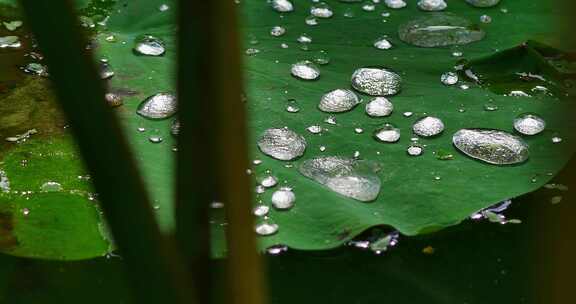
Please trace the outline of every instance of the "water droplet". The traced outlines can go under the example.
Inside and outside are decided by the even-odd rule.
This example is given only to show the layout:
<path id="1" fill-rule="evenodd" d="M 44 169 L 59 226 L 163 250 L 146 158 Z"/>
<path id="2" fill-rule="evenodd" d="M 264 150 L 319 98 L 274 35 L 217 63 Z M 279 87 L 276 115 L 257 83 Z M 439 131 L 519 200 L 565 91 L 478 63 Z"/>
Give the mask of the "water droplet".
<path id="1" fill-rule="evenodd" d="M 247 54 L 245 55 L 251 56 L 255 55 L 261 52 L 260 51 L 260 50 L 256 48 L 247 48 L 245 52 Z"/>
<path id="2" fill-rule="evenodd" d="M 456 73 L 452 72 L 447 72 L 441 75 L 441 82 L 445 85 L 453 85 L 457 83 L 459 79 L 458 75 Z"/>
<path id="3" fill-rule="evenodd" d="M 290 113 L 296 113 L 300 111 L 300 107 L 298 103 L 295 99 L 289 99 L 287 102 L 286 107 L 286 111 Z"/>
<path id="4" fill-rule="evenodd" d="M 121 96 L 119 94 L 113 93 L 106 93 L 105 95 L 105 99 L 108 105 L 112 107 L 117 107 L 122 105 L 123 104 L 123 100 Z"/>
<path id="5" fill-rule="evenodd" d="M 150 142 L 153 143 L 161 143 L 163 140 L 163 138 L 159 136 L 150 136 L 149 139 Z"/>
<path id="6" fill-rule="evenodd" d="M 256 216 L 261 217 L 265 216 L 269 213 L 270 209 L 267 205 L 260 204 L 253 209 L 253 214 Z"/>
<path id="7" fill-rule="evenodd" d="M 402 78 L 399 75 L 386 69 L 374 68 L 359 68 L 353 74 L 351 80 L 353 88 L 363 93 L 374 96 L 382 96 L 395 95 L 400 91 Z"/>
<path id="8" fill-rule="evenodd" d="M 529 156 L 528 144 L 523 139 L 519 137 L 504 131 L 489 129 L 461 129 L 453 135 L 453 143 L 455 147 L 465 154 L 471 157 L 491 164 L 500 165 L 518 164 L 527 160 Z"/>
<path id="9" fill-rule="evenodd" d="M 481 15 L 480 17 L 480 21 L 483 23 L 488 24 L 486 23 L 490 23 L 492 22 L 492 18 L 488 15 Z"/>
<path id="10" fill-rule="evenodd" d="M 476 7 L 483 7 L 483 8 L 487 7 L 491 7 L 496 5 L 501 1 L 499 0 L 466 0 L 466 2 Z"/>
<path id="11" fill-rule="evenodd" d="M 180 121 L 178 119 L 174 119 L 171 124 L 170 129 L 172 135 L 174 136 L 178 136 L 180 131 Z"/>
<path id="12" fill-rule="evenodd" d="M 305 17 L 305 23 L 310 26 L 314 26 L 318 25 L 318 21 L 316 17 L 312 15 Z"/>
<path id="13" fill-rule="evenodd" d="M 337 123 L 335 116 L 329 116 L 323 121 L 326 123 L 332 125 L 336 125 Z"/>
<path id="14" fill-rule="evenodd" d="M 320 75 L 320 71 L 318 67 L 313 63 L 307 60 L 305 61 L 301 61 L 297 63 L 292 65 L 291 70 L 291 74 L 295 77 L 304 80 L 317 80 Z"/>
<path id="15" fill-rule="evenodd" d="M 288 249 L 288 247 L 284 245 L 275 245 L 266 249 L 266 251 L 269 255 L 276 256 L 281 254 L 287 251 Z"/>
<path id="16" fill-rule="evenodd" d="M 322 132 L 323 130 L 323 128 L 321 126 L 317 125 L 313 125 L 308 127 L 307 126 L 307 131 L 308 131 L 313 134 L 318 134 Z"/>
<path id="17" fill-rule="evenodd" d="M 484 39 L 485 33 L 471 22 L 466 19 L 446 13 L 432 13 L 408 22 L 399 27 L 399 35 L 400 39 L 407 43 L 422 47 L 438 47 L 454 45 L 461 45 Z"/>
<path id="18" fill-rule="evenodd" d="M 439 160 L 452 160 L 454 159 L 454 155 L 451 152 L 443 150 L 439 150 L 435 152 L 436 158 Z"/>
<path id="19" fill-rule="evenodd" d="M 294 7 L 291 1 L 287 0 L 272 0 L 271 3 L 272 8 L 276 11 L 281 13 L 285 13 L 292 12 L 294 9 Z"/>
<path id="20" fill-rule="evenodd" d="M 254 190 L 256 194 L 262 194 L 266 192 L 266 188 L 265 187 L 261 185 L 257 185 Z"/>
<path id="21" fill-rule="evenodd" d="M 265 131 L 259 139 L 257 144 L 260 150 L 265 154 L 279 160 L 292 160 L 303 155 L 307 144 L 304 137 L 287 128 L 272 128 Z"/>
<path id="22" fill-rule="evenodd" d="M 299 168 L 299 172 L 305 176 L 325 186 L 335 192 L 340 194 L 357 200 L 366 202 L 375 200 L 379 194 L 381 182 L 376 173 L 380 167 L 374 162 L 363 160 L 358 160 L 333 156 L 327 157 L 320 157 L 304 161 Z"/>
<path id="23" fill-rule="evenodd" d="M 23 22 L 19 20 L 14 20 L 16 21 L 3 22 L 3 24 L 8 31 L 14 31 L 23 25 Z"/>
<path id="24" fill-rule="evenodd" d="M 524 135 L 534 135 L 538 134 L 544 130 L 546 126 L 545 122 L 542 118 L 535 114 L 527 113 L 518 116 L 514 121 L 514 129 L 520 133 Z"/>
<path id="25" fill-rule="evenodd" d="M 63 188 L 61 184 L 57 182 L 53 181 L 48 181 L 41 185 L 40 190 L 44 192 L 58 192 L 63 190 Z"/>
<path id="26" fill-rule="evenodd" d="M 367 114 L 372 117 L 384 117 L 389 116 L 392 112 L 394 108 L 392 103 L 388 99 L 384 97 L 376 97 L 366 104 L 365 110 Z"/>
<path id="27" fill-rule="evenodd" d="M 365 131 L 363 129 L 358 127 L 359 128 L 355 128 L 354 131 L 356 134 L 361 134 Z"/>
<path id="28" fill-rule="evenodd" d="M 523 91 L 519 90 L 511 90 L 507 95 L 507 96 L 516 97 L 532 97 L 532 96 L 528 94 Z"/>
<path id="29" fill-rule="evenodd" d="M 554 136 L 556 137 L 552 137 L 551 142 L 557 144 L 555 143 L 560 143 L 564 140 L 560 137 Z"/>
<path id="30" fill-rule="evenodd" d="M 5 48 L 19 48 L 21 47 L 21 43 L 19 37 L 17 36 L 3 36 L 5 37 L 0 37 L 0 49 Z"/>
<path id="31" fill-rule="evenodd" d="M 406 7 L 407 3 L 403 0 L 386 0 L 384 1 L 387 7 L 394 9 L 398 9 Z"/>
<path id="32" fill-rule="evenodd" d="M 165 54 L 165 45 L 163 41 L 158 38 L 151 35 L 144 35 L 136 40 L 136 44 L 133 50 L 135 54 L 139 55 L 150 56 L 161 56 Z"/>
<path id="33" fill-rule="evenodd" d="M 38 76 L 47 77 L 48 75 L 48 71 L 46 66 L 42 64 L 38 63 L 28 63 L 27 65 L 22 68 L 23 72 L 34 75 Z"/>
<path id="34" fill-rule="evenodd" d="M 403 115 L 404 117 L 408 117 L 407 118 L 412 116 L 413 114 L 413 112 L 404 112 Z"/>
<path id="35" fill-rule="evenodd" d="M 411 156 L 418 156 L 422 155 L 424 151 L 423 147 L 417 144 L 411 144 L 407 149 L 407 154 Z"/>
<path id="36" fill-rule="evenodd" d="M 296 198 L 296 197 L 293 191 L 289 188 L 283 187 L 273 193 L 271 200 L 272 204 L 276 209 L 283 210 L 291 209 L 294 205 Z"/>
<path id="37" fill-rule="evenodd" d="M 367 2 L 369 3 L 367 3 L 362 6 L 362 10 L 369 12 L 371 12 L 375 10 L 375 5 L 371 3 Z"/>
<path id="38" fill-rule="evenodd" d="M 422 118 L 415 122 L 412 128 L 414 133 L 419 136 L 426 137 L 436 136 L 444 131 L 445 126 L 441 119 L 431 116 L 427 116 Z"/>
<path id="39" fill-rule="evenodd" d="M 22 209 L 22 213 L 24 216 L 28 216 L 30 214 L 30 210 L 28 208 L 24 208 Z"/>
<path id="40" fill-rule="evenodd" d="M 400 129 L 399 129 L 392 124 L 388 123 L 386 123 L 380 128 L 376 130 L 375 129 L 374 135 L 375 139 L 382 142 L 391 143 L 397 142 L 400 138 Z"/>
<path id="41" fill-rule="evenodd" d="M 147 98 L 140 104 L 137 110 L 137 113 L 145 118 L 158 120 L 168 118 L 172 116 L 176 113 L 177 107 L 177 101 L 175 96 L 171 94 L 167 93 L 158 93 Z"/>
<path id="42" fill-rule="evenodd" d="M 330 58 L 325 50 L 321 50 L 317 52 L 316 53 L 313 58 L 313 61 L 318 64 L 323 65 L 329 64 L 330 62 Z"/>
<path id="43" fill-rule="evenodd" d="M 379 38 L 374 42 L 373 46 L 378 49 L 382 50 L 386 50 L 392 48 L 392 44 L 387 40 L 385 36 Z"/>
<path id="44" fill-rule="evenodd" d="M 279 228 L 277 224 L 270 223 L 266 222 L 265 222 L 258 224 L 255 228 L 255 232 L 259 235 L 263 236 L 267 236 L 275 234 L 278 230 Z"/>
<path id="45" fill-rule="evenodd" d="M 378 238 L 369 244 L 369 246 L 370 250 L 377 254 L 380 254 L 388 250 L 392 247 L 396 246 L 398 244 L 399 236 L 400 236 L 399 232 L 395 231 L 388 234 L 386 234 Z"/>
<path id="46" fill-rule="evenodd" d="M 312 15 L 319 18 L 329 18 L 333 16 L 333 12 L 329 5 L 323 2 L 319 2 L 321 3 L 313 4 L 310 10 L 311 15 Z"/>
<path id="47" fill-rule="evenodd" d="M 499 109 L 498 105 L 492 102 L 487 102 L 489 103 L 484 104 L 484 110 L 489 111 L 495 111 Z"/>
<path id="48" fill-rule="evenodd" d="M 264 177 L 260 182 L 261 185 L 266 188 L 270 188 L 276 186 L 278 182 L 277 178 L 271 175 L 268 175 Z"/>
<path id="49" fill-rule="evenodd" d="M 274 26 L 270 31 L 270 35 L 275 37 L 279 37 L 285 34 L 286 33 L 286 29 L 284 27 L 280 26 Z"/>
<path id="50" fill-rule="evenodd" d="M 164 12 L 168 10 L 169 10 L 170 6 L 169 8 L 169 5 L 165 4 L 161 4 L 158 9 L 160 10 L 158 11 Z"/>
<path id="51" fill-rule="evenodd" d="M 444 1 L 445 0 L 420 0 L 417 4 L 420 9 L 426 11 L 441 11 L 445 9 L 446 9 L 447 5 Z"/>
<path id="52" fill-rule="evenodd" d="M 355 107 L 360 102 L 358 96 L 353 92 L 349 90 L 345 89 L 337 89 L 327 93 L 323 95 L 318 106 L 321 111 L 331 113 L 336 113 L 349 111 Z"/>
<path id="53" fill-rule="evenodd" d="M 349 8 L 346 8 L 346 9 L 343 14 L 343 16 L 349 18 L 353 18 L 355 17 L 355 13 L 353 9 Z"/>
<path id="54" fill-rule="evenodd" d="M 312 42 L 312 38 L 305 34 L 303 34 L 297 38 L 297 41 L 302 44 L 307 44 Z"/>
<path id="55" fill-rule="evenodd" d="M 550 203 L 553 204 L 558 204 L 562 201 L 563 197 L 561 196 L 552 196 L 554 197 L 550 198 Z"/>

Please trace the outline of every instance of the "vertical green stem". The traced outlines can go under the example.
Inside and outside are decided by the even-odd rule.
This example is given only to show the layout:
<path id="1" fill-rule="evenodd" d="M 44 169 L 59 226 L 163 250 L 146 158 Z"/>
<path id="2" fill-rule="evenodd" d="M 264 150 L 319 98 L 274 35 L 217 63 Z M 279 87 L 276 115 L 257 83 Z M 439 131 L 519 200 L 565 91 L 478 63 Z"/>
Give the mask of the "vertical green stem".
<path id="1" fill-rule="evenodd" d="M 45 55 L 56 95 L 67 118 L 100 198 L 102 208 L 127 268 L 128 275 L 134 288 L 134 296 L 138 303 L 191 303 L 190 288 L 186 285 L 184 272 L 177 270 L 176 264 L 178 260 L 167 241 L 161 235 L 153 216 L 145 188 L 127 144 L 123 136 L 118 122 L 104 100 L 105 89 L 97 73 L 91 57 L 85 51 L 87 44 L 81 32 L 70 1 L 62 0 L 21 0 L 22 5 L 27 21 L 39 44 L 41 50 Z"/>

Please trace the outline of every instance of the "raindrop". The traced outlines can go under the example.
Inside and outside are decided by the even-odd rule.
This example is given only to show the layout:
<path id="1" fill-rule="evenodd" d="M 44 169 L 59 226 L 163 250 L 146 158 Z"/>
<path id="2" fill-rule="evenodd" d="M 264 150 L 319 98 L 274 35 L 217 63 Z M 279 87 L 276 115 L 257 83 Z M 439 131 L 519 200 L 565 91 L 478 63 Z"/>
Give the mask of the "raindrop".
<path id="1" fill-rule="evenodd" d="M 484 104 L 484 110 L 489 111 L 495 111 L 499 109 L 498 105 L 492 102 L 487 102 L 489 103 Z"/>
<path id="2" fill-rule="evenodd" d="M 491 164 L 500 165 L 506 165 L 522 163 L 528 159 L 529 155 L 528 144 L 521 138 L 512 134 L 503 131 L 491 129 L 461 129 L 453 135 L 453 143 L 455 147 L 465 154 L 471 157 Z"/>
<path id="3" fill-rule="evenodd" d="M 254 190 L 256 194 L 262 194 L 266 192 L 266 188 L 265 187 L 261 185 L 257 185 Z"/>
<path id="4" fill-rule="evenodd" d="M 278 182 L 277 178 L 271 175 L 267 175 L 260 181 L 260 185 L 261 185 L 266 188 L 270 188 L 276 186 Z"/>
<path id="5" fill-rule="evenodd" d="M 330 58 L 325 50 L 321 50 L 317 52 L 316 53 L 313 58 L 313 61 L 318 64 L 323 65 L 329 64 L 330 62 Z"/>
<path id="6" fill-rule="evenodd" d="M 352 87 L 357 90 L 363 93 L 374 96 L 382 96 L 395 95 L 400 91 L 402 78 L 399 75 L 386 69 L 372 68 L 360 68 L 355 71 L 351 77 Z"/>
<path id="7" fill-rule="evenodd" d="M 359 128 L 355 128 L 354 131 L 356 134 L 361 134 L 365 131 L 363 129 L 358 127 Z"/>
<path id="8" fill-rule="evenodd" d="M 397 142 L 400 138 L 400 129 L 399 129 L 392 124 L 388 123 L 386 123 L 380 128 L 376 130 L 375 129 L 374 135 L 375 139 L 382 142 L 391 143 Z"/>
<path id="9" fill-rule="evenodd" d="M 308 131 L 313 134 L 318 134 L 322 132 L 323 130 L 323 128 L 321 126 L 317 125 L 312 125 L 307 128 L 307 132 Z"/>
<path id="10" fill-rule="evenodd" d="M 447 72 L 441 75 L 441 82 L 445 85 L 453 85 L 457 83 L 459 79 L 458 75 L 454 72 Z"/>
<path id="11" fill-rule="evenodd" d="M 286 107 L 286 111 L 290 113 L 296 113 L 300 111 L 300 107 L 298 103 L 295 99 L 289 99 L 287 102 Z"/>
<path id="12" fill-rule="evenodd" d="M 392 44 L 387 40 L 385 36 L 383 37 L 381 37 L 376 40 L 375 41 L 373 45 L 376 48 L 382 50 L 387 50 L 391 48 L 392 48 Z"/>
<path id="13" fill-rule="evenodd" d="M 476 7 L 491 7 L 496 5 L 501 1 L 499 0 L 466 0 L 466 2 Z"/>
<path id="14" fill-rule="evenodd" d="M 165 54 L 165 45 L 163 41 L 151 35 L 144 35 L 136 40 L 136 44 L 134 48 L 134 53 L 138 55 L 151 56 L 161 56 Z"/>
<path id="15" fill-rule="evenodd" d="M 344 11 L 343 15 L 344 17 L 351 18 L 355 17 L 355 14 L 353 9 L 349 8 L 348 8 Z"/>
<path id="16" fill-rule="evenodd" d="M 488 24 L 486 23 L 490 23 L 492 22 L 492 18 L 488 15 L 481 15 L 480 17 L 480 21 L 483 23 Z"/>
<path id="17" fill-rule="evenodd" d="M 555 143 L 560 143 L 564 140 L 560 137 L 554 136 L 556 137 L 552 137 L 551 142 L 557 144 Z"/>
<path id="18" fill-rule="evenodd" d="M 307 144 L 304 137 L 287 128 L 272 128 L 266 130 L 259 139 L 257 144 L 260 150 L 265 154 L 279 160 L 292 160 L 303 155 Z"/>
<path id="19" fill-rule="evenodd" d="M 307 44 L 312 42 L 312 38 L 305 34 L 303 34 L 297 38 L 297 41 L 302 44 Z"/>
<path id="20" fill-rule="evenodd" d="M 159 136 L 150 136 L 149 139 L 150 142 L 153 143 L 161 143 L 163 140 L 163 138 Z"/>
<path id="21" fill-rule="evenodd" d="M 379 169 L 378 165 L 371 161 L 351 159 L 334 156 L 320 157 L 304 161 L 299 168 L 299 172 L 303 175 L 325 186 L 335 192 L 348 197 L 361 201 L 368 202 L 376 199 L 380 190 L 381 182 L 376 173 Z"/>
<path id="22" fill-rule="evenodd" d="M 546 126 L 545 122 L 542 118 L 535 114 L 527 113 L 518 116 L 514 121 L 514 129 L 520 133 L 524 135 L 534 135 L 538 134 L 544 130 Z"/>
<path id="23" fill-rule="evenodd" d="M 413 114 L 413 112 L 404 112 L 403 115 L 404 117 L 408 117 L 407 118 L 412 116 Z"/>
<path id="24" fill-rule="evenodd" d="M 167 93 L 158 93 L 147 98 L 140 104 L 137 110 L 137 113 L 145 118 L 158 120 L 168 118 L 172 116 L 176 113 L 177 107 L 177 101 L 175 96 L 171 94 Z"/>
<path id="25" fill-rule="evenodd" d="M 301 61 L 297 63 L 292 65 L 291 70 L 291 74 L 295 77 L 304 80 L 314 80 L 318 79 L 320 75 L 320 71 L 319 69 L 315 64 L 311 62 L 306 60 L 307 61 Z"/>
<path id="26" fill-rule="evenodd" d="M 256 48 L 248 48 L 247 50 L 246 48 L 246 52 L 245 50 L 246 55 L 251 56 L 255 55 L 261 52 L 260 51 L 260 50 Z"/>
<path id="27" fill-rule="evenodd" d="M 319 2 L 321 3 L 315 4 L 313 5 L 310 10 L 311 15 L 312 15 L 319 18 L 329 18 L 333 16 L 333 12 L 331 8 L 325 3 L 323 2 Z"/>
<path id="28" fill-rule="evenodd" d="M 28 216 L 30 213 L 30 209 L 26 208 L 23 208 L 22 211 L 22 213 L 24 216 Z"/>
<path id="29" fill-rule="evenodd" d="M 271 199 L 272 204 L 276 209 L 283 210 L 291 209 L 294 205 L 296 198 L 295 194 L 294 193 L 290 188 L 284 187 L 283 187 L 273 193 Z"/>
<path id="30" fill-rule="evenodd" d="M 280 26 L 274 26 L 270 31 L 270 35 L 275 37 L 279 37 L 285 34 L 286 33 L 286 29 L 284 27 Z"/>
<path id="31" fill-rule="evenodd" d="M 267 223 L 269 222 L 265 222 L 258 224 L 255 228 L 255 232 L 259 235 L 263 236 L 267 236 L 275 234 L 278 230 L 279 228 L 277 224 Z"/>
<path id="32" fill-rule="evenodd" d="M 271 3 L 272 8 L 276 11 L 282 13 L 292 12 L 294 9 L 294 7 L 291 1 L 287 0 L 272 0 Z"/>
<path id="33" fill-rule="evenodd" d="M 331 125 L 335 125 L 337 124 L 336 117 L 334 116 L 329 116 L 323 121 L 326 123 Z"/>
<path id="34" fill-rule="evenodd" d="M 510 91 L 510 93 L 506 96 L 517 97 L 532 97 L 532 96 L 528 94 L 523 91 L 519 90 L 512 90 L 514 91 Z"/>
<path id="35" fill-rule="evenodd" d="M 287 251 L 288 249 L 288 247 L 284 245 L 275 245 L 266 249 L 266 251 L 269 255 L 276 256 L 281 254 Z"/>
<path id="36" fill-rule="evenodd" d="M 358 96 L 353 92 L 349 90 L 345 89 L 338 89 L 331 91 L 322 96 L 318 107 L 321 111 L 331 113 L 336 113 L 349 111 L 355 107 L 360 102 Z"/>
<path id="37" fill-rule="evenodd" d="M 367 114 L 372 117 L 384 117 L 389 116 L 392 112 L 394 108 L 392 103 L 388 99 L 384 97 L 376 97 L 366 104 L 365 110 Z"/>
<path id="38" fill-rule="evenodd" d="M 270 209 L 267 205 L 260 204 L 253 209 L 253 214 L 256 216 L 261 217 L 265 216 L 269 213 Z"/>
<path id="39" fill-rule="evenodd" d="M 384 1 L 387 7 L 394 9 L 398 9 L 406 7 L 407 3 L 403 0 L 386 0 Z"/>
<path id="40" fill-rule="evenodd" d="M 169 5 L 165 4 L 161 4 L 158 9 L 160 10 L 158 11 L 164 12 L 168 10 L 169 10 L 170 6 L 169 8 Z"/>
<path id="41" fill-rule="evenodd" d="M 40 190 L 44 192 L 58 192 L 63 190 L 63 188 L 61 184 L 57 182 L 53 181 L 48 181 L 41 185 Z"/>
<path id="42" fill-rule="evenodd" d="M 411 144 L 407 149 L 407 154 L 411 156 L 418 156 L 422 155 L 424 150 L 423 147 L 417 144 Z"/>
<path id="43" fill-rule="evenodd" d="M 312 16 L 307 16 L 305 19 L 305 23 L 310 26 L 314 26 L 318 25 L 318 21 L 315 16 L 314 16 L 310 15 Z"/>
<path id="44" fill-rule="evenodd" d="M 399 27 L 399 35 L 400 39 L 407 43 L 422 47 L 438 47 L 454 45 L 462 45 L 483 39 L 486 34 L 475 25 L 466 19 L 446 13 L 432 13 L 408 22 Z"/>
<path id="45" fill-rule="evenodd" d="M 445 0 L 420 0 L 417 4 L 420 9 L 426 11 L 441 11 L 445 9 L 446 9 L 447 5 L 444 1 Z"/>
<path id="46" fill-rule="evenodd" d="M 431 116 L 427 116 L 422 118 L 415 122 L 412 128 L 414 133 L 419 136 L 426 137 L 436 136 L 444 131 L 445 126 L 441 119 Z"/>

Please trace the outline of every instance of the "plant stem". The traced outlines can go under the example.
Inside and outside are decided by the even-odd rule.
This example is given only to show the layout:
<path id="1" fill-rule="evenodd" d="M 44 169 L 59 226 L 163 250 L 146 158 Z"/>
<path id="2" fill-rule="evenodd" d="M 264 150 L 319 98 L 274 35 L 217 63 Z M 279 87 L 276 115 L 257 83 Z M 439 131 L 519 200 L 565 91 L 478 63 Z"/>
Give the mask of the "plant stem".
<path id="1" fill-rule="evenodd" d="M 119 123 L 104 99 L 105 90 L 103 83 L 99 78 L 91 56 L 85 51 L 87 44 L 83 36 L 70 1 L 60 0 L 21 0 L 22 7 L 28 23 L 38 42 L 41 50 L 45 55 L 55 93 L 70 124 L 78 145 L 101 201 L 101 205 L 121 255 L 125 261 L 128 275 L 134 288 L 134 296 L 138 303 L 191 303 L 191 293 L 186 281 L 185 272 L 177 270 L 178 259 L 169 242 L 161 236 L 150 207 L 148 196 L 128 146 L 122 134 Z"/>

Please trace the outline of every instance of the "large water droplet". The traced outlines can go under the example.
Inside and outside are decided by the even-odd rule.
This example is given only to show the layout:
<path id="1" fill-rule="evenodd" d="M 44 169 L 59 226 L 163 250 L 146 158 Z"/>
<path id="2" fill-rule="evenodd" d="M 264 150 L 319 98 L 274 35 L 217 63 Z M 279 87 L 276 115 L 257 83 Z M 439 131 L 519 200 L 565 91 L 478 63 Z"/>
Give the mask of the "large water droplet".
<path id="1" fill-rule="evenodd" d="M 164 119 L 172 116 L 176 113 L 177 109 L 177 103 L 176 98 L 174 95 L 167 93 L 158 93 L 147 98 L 140 104 L 137 110 L 137 113 L 142 116 L 149 119 Z"/>
<path id="2" fill-rule="evenodd" d="M 139 55 L 150 56 L 160 56 L 164 55 L 165 51 L 165 45 L 163 41 L 158 38 L 151 35 L 144 35 L 136 40 L 136 44 L 133 50 L 135 54 Z"/>
<path id="3" fill-rule="evenodd" d="M 441 119 L 436 117 L 428 116 L 420 119 L 414 123 L 413 127 L 413 131 L 416 135 L 424 137 L 429 137 L 437 135 L 444 131 L 444 125 Z"/>
<path id="4" fill-rule="evenodd" d="M 276 11 L 282 13 L 292 12 L 294 9 L 294 7 L 291 1 L 287 0 L 272 0 L 271 3 L 272 8 Z"/>
<path id="5" fill-rule="evenodd" d="M 483 39 L 486 33 L 480 29 L 474 24 L 466 19 L 445 13 L 433 13 L 408 22 L 399 27 L 399 35 L 400 39 L 407 43 L 422 47 L 438 47 L 454 45 L 461 45 L 466 44 Z"/>
<path id="6" fill-rule="evenodd" d="M 349 90 L 345 89 L 338 89 L 331 91 L 322 96 L 318 107 L 321 111 L 330 113 L 334 113 L 350 111 L 352 109 L 360 102 L 358 96 L 353 92 Z"/>
<path id="7" fill-rule="evenodd" d="M 466 0 L 466 2 L 476 7 L 491 7 L 496 5 L 501 1 L 499 0 Z"/>
<path id="8" fill-rule="evenodd" d="M 441 82 L 445 85 L 453 85 L 457 83 L 459 79 L 458 75 L 456 73 L 452 72 L 447 72 L 441 75 Z"/>
<path id="9" fill-rule="evenodd" d="M 304 161 L 299 168 L 299 172 L 305 176 L 325 186 L 335 192 L 340 194 L 357 200 L 366 202 L 375 200 L 379 194 L 381 182 L 376 173 L 380 168 L 376 163 L 369 161 L 338 157 L 339 156 L 329 156 L 327 157 L 320 157 Z"/>
<path id="10" fill-rule="evenodd" d="M 271 198 L 271 199 L 272 204 L 276 209 L 283 210 L 291 209 L 294 205 L 296 198 L 296 197 L 293 191 L 289 188 L 284 187 L 274 192 Z"/>
<path id="11" fill-rule="evenodd" d="M 417 4 L 420 9 L 426 11 L 441 11 L 445 9 L 446 9 L 447 5 L 444 0 L 420 0 Z"/>
<path id="12" fill-rule="evenodd" d="M 259 139 L 257 144 L 260 150 L 265 154 L 280 160 L 291 160 L 303 155 L 306 148 L 306 142 L 304 138 L 295 132 L 287 128 L 272 128 L 265 131 Z"/>
<path id="13" fill-rule="evenodd" d="M 400 138 L 401 134 L 400 133 L 400 129 L 399 129 L 395 126 L 393 124 L 387 123 L 381 127 L 374 131 L 374 138 L 381 142 L 392 143 L 397 142 Z"/>
<path id="14" fill-rule="evenodd" d="M 292 65 L 291 69 L 291 73 L 294 77 L 305 80 L 317 80 L 320 75 L 320 71 L 318 67 L 314 64 L 308 60 L 304 60 Z"/>
<path id="15" fill-rule="evenodd" d="M 274 234 L 278 232 L 279 226 L 276 224 L 265 222 L 259 224 L 255 226 L 255 231 L 258 235 L 265 236 L 273 235 Z"/>
<path id="16" fill-rule="evenodd" d="M 518 116 L 514 121 L 514 129 L 520 133 L 524 135 L 535 135 L 541 132 L 545 129 L 546 125 L 545 120 L 538 116 L 539 115 L 529 113 L 525 113 Z"/>
<path id="17" fill-rule="evenodd" d="M 365 110 L 368 115 L 374 117 L 382 117 L 389 116 L 392 112 L 394 108 L 393 105 L 387 98 L 383 97 L 376 97 L 366 104 Z"/>
<path id="18" fill-rule="evenodd" d="M 453 145 L 465 154 L 473 158 L 478 159 L 491 164 L 502 165 L 516 164 L 521 163 L 527 160 L 529 156 L 528 144 L 523 139 L 519 137 L 501 130 L 485 129 L 461 129 L 453 135 Z"/>
<path id="19" fill-rule="evenodd" d="M 359 68 L 353 74 L 351 80 L 353 88 L 363 93 L 374 96 L 382 96 L 395 95 L 400 91 L 402 78 L 399 75 L 386 69 L 374 68 Z"/>

